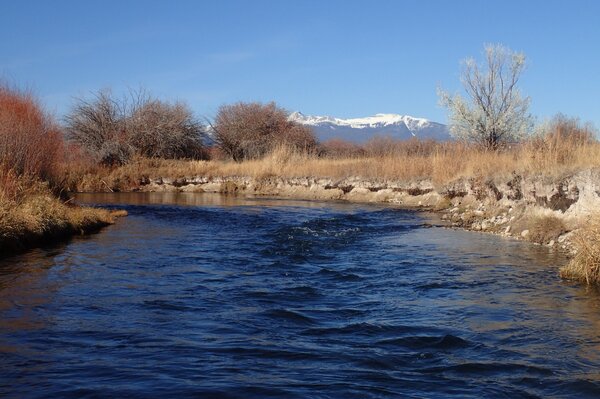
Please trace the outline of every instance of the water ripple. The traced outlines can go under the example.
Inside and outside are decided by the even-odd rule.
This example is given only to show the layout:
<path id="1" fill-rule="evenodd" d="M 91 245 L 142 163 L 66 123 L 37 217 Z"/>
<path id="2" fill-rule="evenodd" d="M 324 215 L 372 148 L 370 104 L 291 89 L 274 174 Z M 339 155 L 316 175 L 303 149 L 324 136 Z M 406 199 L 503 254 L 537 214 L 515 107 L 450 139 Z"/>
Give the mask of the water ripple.
<path id="1" fill-rule="evenodd" d="M 35 250 L 0 262 L 0 397 L 17 398 L 177 397 L 262 398 L 361 398 L 600 397 L 600 295 L 556 278 L 556 266 L 565 260 L 543 248 L 491 236 L 442 229 L 432 216 L 380 206 L 253 199 L 192 194 L 137 194 L 84 195 L 89 201 L 126 209 L 130 216 L 96 235 L 51 248 Z"/>

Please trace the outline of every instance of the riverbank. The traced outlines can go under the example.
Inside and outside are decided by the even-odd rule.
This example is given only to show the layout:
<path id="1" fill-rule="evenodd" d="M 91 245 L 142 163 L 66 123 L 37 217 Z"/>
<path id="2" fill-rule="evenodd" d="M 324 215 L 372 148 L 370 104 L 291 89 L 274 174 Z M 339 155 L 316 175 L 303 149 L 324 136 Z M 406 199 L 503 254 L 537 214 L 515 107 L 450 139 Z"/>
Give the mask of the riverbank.
<path id="1" fill-rule="evenodd" d="M 343 176 L 339 173 L 345 164 L 348 173 L 359 171 L 359 165 L 374 166 L 377 160 L 354 159 L 338 160 L 313 160 L 322 166 L 321 176 L 301 177 L 297 174 L 308 168 L 307 164 L 288 159 L 280 162 L 279 174 L 274 172 L 272 160 L 252 161 L 243 163 L 143 160 L 98 174 L 85 175 L 80 181 L 79 191 L 201 192 L 218 193 L 230 195 L 254 195 L 309 200 L 336 200 L 358 202 L 392 203 L 405 208 L 434 210 L 441 213 L 449 226 L 510 237 L 532 242 L 555 251 L 563 251 L 573 258 L 570 264 L 563 267 L 561 273 L 563 277 L 593 283 L 598 281 L 595 265 L 585 265 L 589 259 L 582 260 L 582 240 L 577 238 L 590 226 L 600 208 L 600 168 L 584 168 L 538 173 L 524 170 L 520 171 L 465 175 L 447 179 L 421 178 L 363 177 L 369 173 Z M 326 172 L 326 166 L 333 166 L 330 172 Z M 384 162 L 379 160 L 383 170 Z"/>
<path id="2" fill-rule="evenodd" d="M 114 223 L 117 217 L 124 216 L 125 212 L 78 206 L 62 201 L 51 193 L 46 184 L 32 180 L 25 182 L 21 179 L 22 186 L 17 192 L 7 195 L 6 186 L 0 190 L 0 256 L 8 256 L 28 249 L 45 245 L 77 235 L 82 235 L 94 233 L 104 227 Z"/>

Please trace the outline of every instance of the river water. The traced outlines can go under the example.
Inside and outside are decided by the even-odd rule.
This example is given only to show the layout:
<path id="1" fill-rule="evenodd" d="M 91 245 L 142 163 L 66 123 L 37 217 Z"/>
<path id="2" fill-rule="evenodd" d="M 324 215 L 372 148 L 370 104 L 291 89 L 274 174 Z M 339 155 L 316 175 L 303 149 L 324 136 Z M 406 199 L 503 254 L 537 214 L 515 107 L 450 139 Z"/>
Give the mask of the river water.
<path id="1" fill-rule="evenodd" d="M 78 201 L 128 210 L 130 216 L 94 235 L 0 261 L 0 397 L 28 398 L 111 397 L 176 398 L 197 397 L 252 398 L 509 397 L 600 397 L 600 297 L 595 291 L 558 279 L 557 268 L 565 259 L 545 248 L 494 236 L 427 226 L 437 223 L 434 216 L 385 206 L 237 198 L 203 194 L 153 194 L 79 194 Z"/>

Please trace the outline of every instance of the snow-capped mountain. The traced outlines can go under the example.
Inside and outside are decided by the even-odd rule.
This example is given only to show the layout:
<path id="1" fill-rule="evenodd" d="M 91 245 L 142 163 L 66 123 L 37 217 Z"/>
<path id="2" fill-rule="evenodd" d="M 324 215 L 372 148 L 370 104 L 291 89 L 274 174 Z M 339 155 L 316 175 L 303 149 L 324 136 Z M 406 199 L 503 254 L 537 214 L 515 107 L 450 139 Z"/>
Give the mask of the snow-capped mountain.
<path id="1" fill-rule="evenodd" d="M 421 118 L 395 114 L 382 114 L 361 118 L 343 119 L 326 116 L 308 116 L 298 112 L 294 112 L 289 116 L 289 120 L 312 127 L 318 139 L 322 141 L 338 138 L 354 142 L 364 142 L 375 136 L 387 136 L 397 139 L 408 139 L 412 137 L 423 139 L 432 139 L 444 141 L 450 139 L 449 131 L 446 125 L 434 122 Z"/>

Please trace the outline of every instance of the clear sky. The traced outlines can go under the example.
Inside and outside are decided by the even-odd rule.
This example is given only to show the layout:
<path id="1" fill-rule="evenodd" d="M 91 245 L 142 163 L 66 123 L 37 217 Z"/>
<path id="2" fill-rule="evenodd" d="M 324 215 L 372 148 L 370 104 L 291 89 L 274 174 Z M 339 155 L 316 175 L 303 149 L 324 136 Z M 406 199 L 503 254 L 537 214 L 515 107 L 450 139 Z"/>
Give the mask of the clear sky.
<path id="1" fill-rule="evenodd" d="M 521 88 L 532 100 L 532 111 L 540 120 L 560 112 L 592 122 L 600 128 L 600 1 L 483 1 L 372 0 L 368 1 L 305 0 L 185 1 L 45 1 L 5 1 L 0 8 L 0 77 L 16 85 L 32 89 L 52 111 L 61 116 L 68 110 L 74 98 L 110 86 L 115 92 L 142 85 L 161 98 L 186 100 L 199 115 L 213 117 L 220 104 L 238 101 L 275 101 L 288 110 L 308 114 L 356 117 L 380 113 L 399 113 L 446 122 L 446 111 L 438 106 L 436 87 L 441 86 L 453 92 L 459 90 L 460 61 L 468 56 L 480 57 L 484 43 L 501 43 L 528 56 L 529 66 L 523 77 Z"/>

